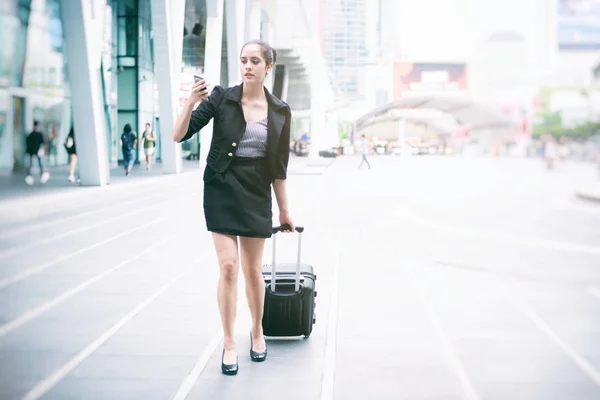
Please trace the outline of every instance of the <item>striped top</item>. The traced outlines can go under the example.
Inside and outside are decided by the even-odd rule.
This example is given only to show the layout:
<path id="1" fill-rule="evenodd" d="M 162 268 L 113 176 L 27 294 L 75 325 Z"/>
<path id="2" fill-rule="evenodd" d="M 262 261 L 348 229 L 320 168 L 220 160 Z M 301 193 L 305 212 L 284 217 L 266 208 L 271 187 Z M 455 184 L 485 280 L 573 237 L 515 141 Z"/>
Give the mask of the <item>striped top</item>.
<path id="1" fill-rule="evenodd" d="M 268 119 L 266 118 L 262 120 L 254 122 L 248 122 L 246 125 L 246 130 L 239 144 L 236 156 L 241 157 L 249 157 L 253 158 L 266 156 L 267 145 Z"/>

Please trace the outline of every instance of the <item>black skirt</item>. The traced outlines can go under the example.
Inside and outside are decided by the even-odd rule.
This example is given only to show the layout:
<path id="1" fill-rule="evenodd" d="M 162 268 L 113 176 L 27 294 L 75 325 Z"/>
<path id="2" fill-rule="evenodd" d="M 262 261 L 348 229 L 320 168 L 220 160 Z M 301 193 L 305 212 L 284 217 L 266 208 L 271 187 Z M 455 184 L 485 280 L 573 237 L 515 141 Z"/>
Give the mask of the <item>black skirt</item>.
<path id="1" fill-rule="evenodd" d="M 218 174 L 207 165 L 204 174 L 204 197 L 203 201 L 206 225 L 209 231 L 229 235 L 262 238 L 269 238 L 272 234 L 272 210 L 271 183 L 267 158 L 253 158 L 235 157 L 224 172 Z"/>

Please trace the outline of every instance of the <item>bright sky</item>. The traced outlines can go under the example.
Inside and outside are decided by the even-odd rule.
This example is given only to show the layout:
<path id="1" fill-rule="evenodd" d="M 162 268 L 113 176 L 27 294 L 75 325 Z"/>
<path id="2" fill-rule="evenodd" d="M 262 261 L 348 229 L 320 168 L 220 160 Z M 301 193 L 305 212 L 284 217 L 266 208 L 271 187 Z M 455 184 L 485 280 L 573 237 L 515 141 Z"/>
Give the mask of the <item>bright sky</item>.
<path id="1" fill-rule="evenodd" d="M 447 61 L 470 59 L 476 51 L 478 42 L 496 31 L 516 31 L 527 37 L 534 34 L 536 13 L 535 8 L 537 0 L 391 0 L 394 4 L 397 20 L 396 27 L 397 33 L 401 39 L 401 46 L 404 50 L 402 54 L 412 59 Z"/>

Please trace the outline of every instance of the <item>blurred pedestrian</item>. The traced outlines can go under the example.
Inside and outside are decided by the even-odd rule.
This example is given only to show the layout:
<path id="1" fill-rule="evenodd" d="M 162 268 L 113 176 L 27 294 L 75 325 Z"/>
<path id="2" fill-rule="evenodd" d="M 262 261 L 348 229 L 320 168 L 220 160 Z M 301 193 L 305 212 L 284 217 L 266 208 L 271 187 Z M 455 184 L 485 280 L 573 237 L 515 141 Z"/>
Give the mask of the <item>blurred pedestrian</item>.
<path id="1" fill-rule="evenodd" d="M 122 133 L 120 142 L 122 147 L 124 167 L 126 175 L 127 176 L 129 175 L 132 169 L 135 159 L 135 150 L 137 147 L 137 136 L 135 132 L 133 132 L 130 124 L 126 124 Z"/>
<path id="2" fill-rule="evenodd" d="M 544 146 L 544 156 L 546 168 L 550 170 L 555 168 L 558 155 L 558 148 L 557 144 L 555 140 L 551 135 L 547 135 Z"/>
<path id="3" fill-rule="evenodd" d="M 42 159 L 44 155 L 44 144 L 45 142 L 43 133 L 39 129 L 39 125 L 38 121 L 34 121 L 33 131 L 26 137 L 26 154 L 29 159 L 27 174 L 25 180 L 28 185 L 33 185 L 34 179 L 31 173 L 33 162 L 33 158 L 36 157 L 38 161 L 41 176 L 39 181 L 43 184 L 49 180 L 50 174 L 46 171 L 44 171 Z"/>
<path id="4" fill-rule="evenodd" d="M 370 164 L 367 159 L 367 155 L 369 154 L 369 141 L 367 140 L 365 135 L 364 134 L 360 137 L 362 137 L 361 147 L 362 159 L 358 169 L 362 168 L 363 163 L 367 164 L 369 171 L 371 168 Z"/>
<path id="5" fill-rule="evenodd" d="M 151 128 L 151 124 L 146 122 L 146 127 L 144 132 L 142 136 L 144 152 L 146 160 L 146 170 L 149 170 L 151 167 L 152 156 L 154 155 L 156 143 L 156 136 L 154 132 Z"/>
<path id="6" fill-rule="evenodd" d="M 202 78 L 196 82 L 175 124 L 173 138 L 177 143 L 190 139 L 214 117 L 214 130 L 204 175 L 204 211 L 207 228 L 212 234 L 220 269 L 218 300 L 224 336 L 221 369 L 223 374 L 234 375 L 238 373 L 238 361 L 234 330 L 237 298 L 237 287 L 240 255 L 246 286 L 246 293 L 252 319 L 250 357 L 252 361 L 264 361 L 268 355 L 262 327 L 265 292 L 265 283 L 261 271 L 265 239 L 272 236 L 272 188 L 279 206 L 279 224 L 289 226 L 288 232 L 295 229 L 288 206 L 286 180 L 289 155 L 291 114 L 290 107 L 268 91 L 264 86 L 265 77 L 273 68 L 278 53 L 268 44 L 262 41 L 251 41 L 243 46 L 240 55 L 240 69 L 244 84 L 229 88 L 215 87 L 210 96 L 206 82 Z M 194 105 L 200 101 L 200 105 L 194 111 Z"/>
<path id="7" fill-rule="evenodd" d="M 48 164 L 54 166 L 58 165 L 58 154 L 57 147 L 58 149 L 57 142 L 58 138 L 56 125 L 53 125 L 52 132 L 49 136 L 48 143 Z"/>
<path id="8" fill-rule="evenodd" d="M 69 182 L 76 182 L 75 175 L 75 171 L 77 164 L 78 157 L 76 151 L 76 145 L 74 131 L 73 127 L 71 127 L 70 131 L 65 141 L 64 146 L 69 156 L 69 176 L 68 178 Z"/>

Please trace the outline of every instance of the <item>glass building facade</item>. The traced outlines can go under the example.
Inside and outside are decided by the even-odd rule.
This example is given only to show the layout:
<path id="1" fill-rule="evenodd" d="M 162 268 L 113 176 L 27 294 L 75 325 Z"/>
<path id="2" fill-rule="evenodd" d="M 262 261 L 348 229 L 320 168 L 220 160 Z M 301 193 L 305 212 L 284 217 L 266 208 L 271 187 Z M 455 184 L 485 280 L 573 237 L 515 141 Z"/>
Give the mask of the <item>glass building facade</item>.
<path id="1" fill-rule="evenodd" d="M 368 55 L 366 46 L 367 28 L 367 0 L 324 0 L 324 21 L 323 50 L 331 75 L 332 80 L 338 91 L 350 99 L 362 99 L 365 95 L 365 68 L 364 61 Z"/>
<path id="2" fill-rule="evenodd" d="M 67 164 L 68 158 L 63 144 L 72 125 L 72 114 L 68 67 L 65 56 L 65 45 L 61 15 L 61 5 L 66 0 L 2 0 L 0 4 L 0 34 L 3 43 L 0 47 L 0 173 L 24 170 L 25 137 L 33 129 L 33 120 L 38 121 L 47 143 L 46 152 L 46 164 L 50 166 Z M 89 0 L 102 4 L 99 8 L 104 10 L 104 30 L 102 34 L 101 79 L 109 163 L 115 165 L 123 158 L 119 142 L 124 125 L 128 123 L 140 135 L 148 122 L 159 136 L 155 155 L 157 159 L 161 158 L 160 136 L 158 130 L 158 93 L 154 75 L 153 37 L 150 0 Z M 204 3 L 204 22 L 206 6 L 204 0 L 192 3 Z"/>
<path id="3" fill-rule="evenodd" d="M 72 101 L 67 54 L 76 57 L 66 51 L 68 44 L 64 36 L 64 26 L 71 27 L 62 17 L 71 13 L 76 8 L 62 9 L 63 6 L 71 6 L 70 0 L 2 0 L 0 4 L 0 34 L 2 38 L 0 49 L 0 174 L 22 173 L 25 167 L 25 140 L 36 120 L 46 140 L 46 165 L 51 167 L 65 165 L 69 162 L 64 143 L 73 124 Z M 91 46 L 96 47 L 101 40 L 101 54 L 93 54 L 93 67 L 99 59 L 99 75 L 103 110 L 108 163 L 113 167 L 122 161 L 120 137 L 126 124 L 130 124 L 140 140 L 146 123 L 150 123 L 158 138 L 155 156 L 158 161 L 162 158 L 161 136 L 159 130 L 160 116 L 157 79 L 154 68 L 155 63 L 151 0 L 86 0 L 82 5 L 93 13 L 91 20 L 100 21 L 101 33 L 95 29 Z M 207 13 L 207 0 L 185 0 L 182 33 L 182 59 L 180 75 L 173 77 L 183 100 L 191 86 L 194 74 L 204 74 L 205 60 Z M 221 69 L 220 82 L 211 82 L 212 85 L 228 85 L 227 8 L 223 9 Z M 200 154 L 200 135 L 182 145 L 182 158 L 197 159 Z M 89 130 L 75 131 L 75 139 L 98 133 L 91 124 Z M 137 161 L 143 160 L 143 146 L 138 146 Z M 79 163 L 85 162 L 81 155 Z"/>
<path id="4" fill-rule="evenodd" d="M 67 162 L 67 156 L 62 146 L 58 146 L 68 133 L 71 121 L 70 90 L 67 77 L 68 73 L 64 58 L 64 44 L 59 0 L 14 0 L 0 2 L 0 34 L 3 43 L 0 47 L 0 170 L 23 170 L 26 135 L 33 128 L 33 120 L 37 120 L 47 139 L 50 165 L 63 164 Z"/>

